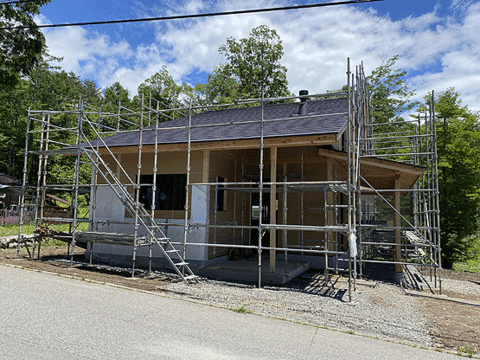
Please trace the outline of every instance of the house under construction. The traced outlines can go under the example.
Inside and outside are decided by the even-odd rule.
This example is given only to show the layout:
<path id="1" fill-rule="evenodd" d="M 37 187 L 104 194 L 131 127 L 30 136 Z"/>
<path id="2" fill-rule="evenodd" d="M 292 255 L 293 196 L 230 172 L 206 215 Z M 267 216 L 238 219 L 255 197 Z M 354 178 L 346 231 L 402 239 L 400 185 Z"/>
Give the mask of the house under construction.
<path id="1" fill-rule="evenodd" d="M 388 124 L 377 123 L 371 114 L 367 84 L 362 65 L 351 71 L 348 64 L 346 92 L 311 94 L 302 90 L 298 97 L 240 100 L 231 105 L 198 106 L 194 104 L 173 109 L 162 109 L 158 100 L 142 98 L 139 112 L 119 105 L 117 113 L 108 113 L 79 102 L 75 109 L 58 111 L 29 111 L 21 207 L 25 208 L 28 164 L 36 164 L 38 177 L 35 190 L 36 226 L 53 222 L 69 222 L 71 231 L 55 236 L 69 242 L 71 255 L 82 245 L 90 259 L 116 260 L 132 264 L 132 276 L 137 266 L 168 266 L 187 282 L 197 281 L 197 274 L 249 280 L 253 274 L 259 287 L 266 282 L 283 283 L 309 268 L 323 269 L 326 275 L 342 272 L 354 280 L 375 263 L 394 264 L 397 277 L 401 281 L 404 265 L 420 265 L 441 287 L 441 262 L 438 187 L 434 103 L 425 114 Z M 68 156 L 75 159 L 73 178 L 65 183 L 48 184 L 49 160 L 58 156 Z M 70 217 L 51 218 L 45 210 L 46 195 L 69 193 L 73 204 Z M 88 216 L 80 217 L 77 205 L 81 195 L 88 197 L 90 209 Z M 80 170 L 91 169 L 91 183 L 80 183 Z M 65 116 L 76 117 L 76 126 L 65 127 Z M 89 222 L 88 231 L 77 231 L 80 222 Z M 33 163 L 29 157 L 37 157 Z"/>

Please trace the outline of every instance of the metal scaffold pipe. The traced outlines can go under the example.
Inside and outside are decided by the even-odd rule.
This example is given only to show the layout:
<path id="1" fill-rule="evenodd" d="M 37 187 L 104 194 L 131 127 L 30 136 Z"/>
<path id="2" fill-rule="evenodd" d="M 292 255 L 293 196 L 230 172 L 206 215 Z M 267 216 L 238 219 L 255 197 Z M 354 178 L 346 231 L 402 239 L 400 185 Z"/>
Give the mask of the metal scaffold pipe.
<path id="1" fill-rule="evenodd" d="M 348 298 L 351 302 L 359 277 L 374 262 L 402 265 L 426 262 L 441 287 L 441 253 L 435 118 L 433 96 L 430 111 L 409 121 L 396 121 L 380 124 L 373 117 L 367 81 L 362 64 L 352 70 L 349 58 L 347 62 L 347 92 L 266 99 L 262 89 L 260 99 L 242 99 L 230 104 L 214 104 L 210 106 L 174 101 L 172 109 L 167 109 L 150 95 L 148 101 L 143 97 L 129 109 L 119 102 L 110 113 L 90 108 L 80 100 L 76 110 L 58 111 L 30 111 L 27 120 L 23 191 L 27 190 L 29 154 L 39 157 L 36 188 L 36 225 L 45 220 L 43 209 L 47 192 L 70 193 L 75 204 L 72 219 L 58 220 L 70 224 L 72 260 L 76 241 L 83 235 L 76 228 L 82 221 L 90 222 L 89 232 L 100 234 L 100 229 L 128 230 L 133 239 L 132 275 L 145 252 L 139 246 L 148 246 L 148 271 L 152 272 L 153 250 L 158 254 L 185 279 L 193 274 L 188 273 L 185 257 L 200 248 L 206 261 L 219 261 L 231 249 L 240 249 L 240 256 L 258 255 L 258 288 L 262 287 L 262 255 L 270 252 L 270 271 L 280 272 L 275 256 L 284 257 L 284 274 L 293 261 L 311 262 L 320 268 L 324 262 L 326 283 L 333 271 L 348 274 Z M 286 128 L 284 137 L 302 137 L 288 128 L 290 121 L 328 121 L 330 115 L 344 124 L 337 137 L 328 135 L 308 138 L 308 146 L 295 138 L 293 143 L 276 139 L 269 129 Z M 170 171 L 179 172 L 185 185 L 185 196 L 182 188 L 180 207 L 166 210 L 158 197 L 164 192 L 163 175 Z M 56 161 L 54 156 L 70 156 L 76 159 L 74 176 L 66 180 L 67 184 L 48 184 L 47 167 Z M 269 107 L 282 107 L 292 100 L 308 100 L 308 108 L 314 109 L 313 101 L 341 104 L 324 111 L 271 112 Z M 233 108 L 242 112 L 252 110 L 251 105 L 257 105 L 251 117 L 209 118 L 196 117 L 197 111 Z M 106 196 L 116 197 L 125 216 L 105 221 L 101 201 Z M 252 139 L 229 139 L 225 132 L 235 126 L 256 130 Z M 89 219 L 81 219 L 76 209 L 80 199 L 89 191 L 91 196 Z M 196 213 L 197 201 L 207 201 L 204 223 Z M 86 165 L 91 167 L 91 184 L 79 184 Z M 176 166 L 170 168 L 171 158 L 186 159 L 185 173 Z M 197 135 L 218 133 L 222 136 L 214 145 Z M 407 174 L 408 180 L 387 181 L 398 169 Z M 63 115 L 77 119 L 77 127 L 59 120 Z M 373 176 L 364 176 L 372 167 L 388 169 Z M 107 135 L 130 140 L 124 144 L 114 143 Z M 88 234 L 92 260 L 95 235 Z M 391 234 L 400 234 L 400 241 L 389 243 Z M 171 255 L 182 258 L 171 263 L 166 258 Z M 205 188 L 207 193 L 197 197 L 196 191 Z M 173 240 L 166 236 L 168 226 L 171 230 Z M 227 166 L 217 162 L 218 158 L 226 159 Z M 270 235 L 270 246 L 261 240 Z M 251 215 L 258 210 L 258 224 Z M 25 211 L 25 193 L 20 207 Z M 414 177 L 420 178 L 413 188 Z M 422 251 L 426 257 L 418 260 Z M 394 250 L 395 257 L 387 258 Z M 408 204 L 414 211 L 406 210 Z"/>

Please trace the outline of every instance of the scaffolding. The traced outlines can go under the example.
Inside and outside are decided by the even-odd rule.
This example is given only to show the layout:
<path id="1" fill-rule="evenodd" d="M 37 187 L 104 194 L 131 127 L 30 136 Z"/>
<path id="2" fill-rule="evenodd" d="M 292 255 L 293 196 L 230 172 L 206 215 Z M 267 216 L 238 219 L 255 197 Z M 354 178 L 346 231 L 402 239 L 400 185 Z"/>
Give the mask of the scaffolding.
<path id="1" fill-rule="evenodd" d="M 134 277 L 139 248 L 148 247 L 148 267 L 151 272 L 154 249 L 185 282 L 198 281 L 187 260 L 189 248 L 207 248 L 207 257 L 214 259 L 230 254 L 231 258 L 256 256 L 258 260 L 258 287 L 262 287 L 262 261 L 266 252 L 269 256 L 270 272 L 283 271 L 275 260 L 282 260 L 286 270 L 290 258 L 303 260 L 323 259 L 326 282 L 333 273 L 346 272 L 349 278 L 349 299 L 357 278 L 368 265 L 376 262 L 394 264 L 400 274 L 402 265 L 416 264 L 430 269 L 430 276 L 440 277 L 441 261 L 439 227 L 435 121 L 433 101 L 430 111 L 414 120 L 385 124 L 375 123 L 370 110 L 368 87 L 362 65 L 357 66 L 353 74 L 347 62 L 347 92 L 308 95 L 304 92 L 292 97 L 239 100 L 233 104 L 209 106 L 190 104 L 166 110 L 159 100 L 141 97 L 139 110 L 128 109 L 119 102 L 116 113 L 91 108 L 81 100 L 70 110 L 55 111 L 29 110 L 27 120 L 26 144 L 21 203 L 20 236 L 26 200 L 29 166 L 36 166 L 37 182 L 35 188 L 35 228 L 54 222 L 69 223 L 69 231 L 47 234 L 69 243 L 69 253 L 73 260 L 76 246 L 88 247 L 91 263 L 98 243 L 131 247 L 132 273 Z M 345 132 L 334 153 L 346 161 L 333 161 L 320 146 L 315 147 L 326 168 L 325 179 L 308 179 L 307 170 L 312 168 L 303 151 L 298 151 L 290 172 L 286 163 L 277 169 L 277 146 L 266 147 L 265 127 L 272 123 L 287 123 L 293 117 L 265 118 L 264 109 L 267 104 L 300 101 L 300 108 L 309 99 L 343 99 L 348 102 L 347 111 L 330 113 L 321 116 L 343 116 L 347 119 Z M 208 171 L 209 158 L 203 158 L 203 175 L 192 171 L 192 154 L 197 148 L 191 134 L 199 129 L 213 129 L 232 125 L 259 127 L 258 136 L 253 145 L 235 157 L 233 181 L 218 175 L 213 182 Z M 156 215 L 157 198 L 161 195 L 157 175 L 169 173 L 159 167 L 163 145 L 158 142 L 160 132 L 173 132 L 186 131 L 186 142 L 174 148 L 183 154 L 185 174 L 183 215 L 179 216 L 173 207 L 171 217 Z M 403 160 L 426 171 L 414 188 L 402 189 L 400 180 L 392 189 L 375 189 L 361 173 L 362 162 L 369 158 Z M 200 111 L 257 106 L 260 110 L 259 119 L 197 124 L 191 121 Z M 43 209 L 48 193 L 67 194 L 73 204 L 70 218 L 49 218 Z M 108 144 L 108 136 L 120 134 L 134 137 L 137 145 L 130 153 L 136 155 L 136 165 L 127 169 L 121 155 Z M 128 213 L 128 219 L 102 218 L 98 207 L 105 192 L 106 188 Z M 49 160 L 54 157 L 66 157 L 74 172 L 64 183 L 49 183 Z M 203 189 L 212 196 L 203 196 L 207 215 L 213 207 L 212 215 L 200 222 L 192 209 L 193 197 Z M 154 141 L 147 155 L 153 157 L 150 168 L 146 170 L 144 138 L 153 134 Z M 404 216 L 400 195 L 409 194 L 415 211 Z M 90 213 L 81 217 L 78 209 L 81 196 L 90 198 Z M 393 209 L 393 220 L 381 221 L 378 212 L 379 207 Z M 227 197 L 233 204 L 231 219 L 222 219 Z M 185 120 L 181 125 L 159 126 L 163 121 L 181 117 Z M 91 183 L 81 184 L 81 171 L 91 173 Z M 198 241 L 193 234 L 203 228 L 208 241 Z M 78 231 L 79 223 L 88 222 L 89 231 Z M 311 114 L 299 113 L 296 119 L 309 118 Z M 42 232 L 37 230 L 41 236 L 36 239 L 39 255 Z M 111 231 L 129 225 L 128 232 Z M 175 239 L 168 235 L 176 227 Z M 151 203 L 142 198 L 147 193 Z M 150 177 L 145 181 L 146 172 Z"/>
<path id="2" fill-rule="evenodd" d="M 368 216 L 369 210 L 364 202 L 359 225 L 362 230 L 360 264 L 369 264 L 379 262 L 394 264 L 398 269 L 402 266 L 419 265 L 441 293 L 441 256 L 437 150 L 434 93 L 432 92 L 427 111 L 423 114 L 411 115 L 412 119 L 392 122 L 388 124 L 377 122 L 371 117 L 366 122 L 360 158 L 381 158 L 411 164 L 425 169 L 423 175 L 413 188 L 405 189 L 397 178 L 392 189 L 376 189 L 360 175 L 358 190 L 361 199 L 363 194 L 375 194 L 376 217 Z M 368 229 L 369 224 L 381 225 L 381 228 Z M 383 217 L 378 210 L 379 204 L 384 210 Z"/>

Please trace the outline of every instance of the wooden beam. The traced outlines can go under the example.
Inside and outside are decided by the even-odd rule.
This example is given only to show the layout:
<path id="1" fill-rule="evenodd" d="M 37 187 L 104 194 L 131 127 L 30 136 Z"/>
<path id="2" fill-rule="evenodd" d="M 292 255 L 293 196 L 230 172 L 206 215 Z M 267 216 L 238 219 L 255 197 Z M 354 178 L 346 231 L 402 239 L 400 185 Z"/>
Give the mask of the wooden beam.
<path id="1" fill-rule="evenodd" d="M 277 158 L 277 164 L 300 164 L 302 160 L 295 158 Z M 318 157 L 305 157 L 304 162 L 304 164 L 320 164 L 324 162 L 324 160 Z M 258 165 L 258 160 L 257 162 L 253 161 L 247 161 L 246 160 L 245 165 Z M 270 160 L 269 159 L 265 159 L 264 164 L 266 165 L 270 164 Z"/>
<path id="2" fill-rule="evenodd" d="M 420 166 L 405 164 L 398 162 L 390 161 L 382 159 L 366 158 L 361 158 L 360 161 L 361 165 L 368 165 L 385 169 L 396 171 L 402 171 L 403 173 L 407 173 L 419 176 L 423 174 L 424 168 Z M 347 154 L 342 152 L 335 151 L 319 148 L 317 153 L 321 156 L 332 158 L 339 160 L 343 160 L 346 162 L 347 158 Z"/>
<path id="3" fill-rule="evenodd" d="M 328 135 L 294 136 L 289 137 L 267 138 L 264 141 L 264 147 L 280 147 L 320 145 L 328 145 L 336 143 L 336 134 L 330 134 Z M 203 142 L 195 142 L 191 144 L 191 150 L 225 150 L 248 149 L 254 149 L 259 148 L 259 139 L 248 139 L 246 140 L 234 140 Z M 187 147 L 187 143 L 178 143 L 174 144 L 158 144 L 158 152 L 171 151 L 186 151 Z M 138 145 L 132 146 L 109 146 L 110 150 L 114 153 L 138 153 Z M 154 145 L 144 145 L 141 152 L 154 152 Z M 100 154 L 108 153 L 105 148 L 100 148 Z"/>

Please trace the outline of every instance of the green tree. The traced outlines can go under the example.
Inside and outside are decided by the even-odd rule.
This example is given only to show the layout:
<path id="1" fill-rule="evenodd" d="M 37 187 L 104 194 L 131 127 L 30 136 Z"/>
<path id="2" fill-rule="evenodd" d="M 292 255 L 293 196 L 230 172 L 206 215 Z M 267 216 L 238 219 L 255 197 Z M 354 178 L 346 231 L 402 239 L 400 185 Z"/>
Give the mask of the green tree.
<path id="1" fill-rule="evenodd" d="M 203 106 L 201 105 L 210 105 L 211 103 L 207 98 L 206 94 L 207 94 L 206 90 L 207 86 L 207 84 L 197 84 L 193 87 L 190 86 L 184 83 L 183 86 L 183 90 L 188 99 L 192 99 L 192 104 Z"/>
<path id="2" fill-rule="evenodd" d="M 3 154 L 0 158 L 0 172 L 8 174 L 20 179 L 22 161 L 21 157 L 24 150 L 26 124 L 25 120 L 28 108 L 31 103 L 30 98 L 31 93 L 29 85 L 26 80 L 20 80 L 11 91 L 0 92 L 0 153 Z"/>
<path id="3" fill-rule="evenodd" d="M 411 153 L 411 143 L 406 139 L 397 138 L 398 133 L 405 133 L 413 131 L 414 126 L 410 123 L 404 121 L 402 114 L 411 110 L 420 103 L 412 102 L 411 98 L 416 92 L 410 89 L 405 78 L 408 73 L 404 70 L 396 68 L 396 63 L 399 57 L 396 55 L 385 61 L 370 74 L 367 79 L 371 99 L 372 113 L 374 121 L 374 125 L 373 129 L 375 134 L 383 138 L 375 143 L 376 149 L 386 149 L 376 151 L 377 154 L 396 154 L 390 158 L 391 160 L 408 161 L 411 156 L 398 156 L 398 154 L 405 153 Z M 392 140 L 388 140 L 391 136 Z"/>
<path id="4" fill-rule="evenodd" d="M 107 102 L 112 104 L 118 106 L 119 102 L 122 104 L 127 107 L 130 102 L 129 94 L 127 89 L 122 86 L 119 82 L 115 82 L 115 83 L 108 87 L 104 89 L 104 97 Z"/>
<path id="5" fill-rule="evenodd" d="M 36 26 L 32 16 L 39 14 L 40 7 L 50 2 L 50 0 L 36 0 L 38 1 L 21 2 L 10 4 L 0 4 L 0 84 L 4 90 L 11 90 L 20 79 L 21 76 L 28 75 L 41 55 L 45 47 L 45 39 L 39 28 L 13 29 L 17 26 Z"/>
<path id="6" fill-rule="evenodd" d="M 177 85 L 172 77 L 169 73 L 167 68 L 164 64 L 161 70 L 153 75 L 148 79 L 147 79 L 137 88 L 138 94 L 137 99 L 140 99 L 141 95 L 143 95 L 145 100 L 147 106 L 150 96 L 159 102 L 159 106 L 161 109 L 178 107 L 183 89 L 181 85 Z"/>
<path id="7" fill-rule="evenodd" d="M 371 74 L 367 78 L 371 99 L 373 115 L 376 123 L 386 123 L 399 120 L 397 118 L 402 114 L 416 107 L 420 103 L 416 102 L 411 102 L 411 97 L 415 94 L 415 90 L 410 90 L 407 82 L 405 79 L 407 72 L 401 69 L 393 69 L 399 57 L 400 56 L 396 55 L 391 58 L 383 62 L 380 66 L 373 70 Z"/>
<path id="8" fill-rule="evenodd" d="M 282 42 L 276 31 L 265 25 L 253 28 L 248 38 L 243 38 L 237 41 L 232 37 L 228 38 L 225 44 L 219 48 L 219 52 L 227 57 L 227 62 L 217 67 L 209 76 L 206 88 L 206 98 L 211 102 L 225 103 L 241 98 L 259 98 L 263 90 L 265 97 L 276 97 L 289 96 L 288 83 L 286 76 L 287 69 L 279 63 L 283 53 Z"/>
<path id="9" fill-rule="evenodd" d="M 463 105 L 459 94 L 453 87 L 437 94 L 435 107 L 437 122 L 437 140 L 441 226 L 441 236 L 443 259 L 444 266 L 450 269 L 455 261 L 464 260 L 475 255 L 475 250 L 478 245 L 478 241 L 475 237 L 479 229 L 480 197 L 480 115 L 469 110 L 467 106 Z"/>
<path id="10" fill-rule="evenodd" d="M 138 90 L 138 95 L 133 99 L 138 105 L 141 101 L 141 96 L 144 95 L 144 104 L 153 108 L 157 108 L 157 100 L 159 109 L 172 109 L 176 108 L 187 107 L 191 98 L 197 104 L 205 104 L 205 98 L 202 85 L 198 85 L 193 88 L 185 83 L 178 85 L 168 71 L 167 67 L 163 65 L 161 70 L 139 85 Z M 175 118 L 186 116 L 186 111 L 174 111 L 176 112 L 163 113 L 159 121 L 166 121 Z M 150 104 L 150 95 L 153 101 Z"/>
<path id="11" fill-rule="evenodd" d="M 39 60 L 34 69 L 28 76 L 22 76 L 11 90 L 0 92 L 0 138 L 6 141 L 0 141 L 0 153 L 8 155 L 0 157 L 0 172 L 7 173 L 21 180 L 22 174 L 24 157 L 26 122 L 28 109 L 39 110 L 70 110 L 77 107 L 80 96 L 92 106 L 98 106 L 103 100 L 95 83 L 88 80 L 82 81 L 73 73 L 64 72 L 57 66 L 52 66 L 48 63 L 56 59 L 46 57 Z M 52 157 L 48 160 L 53 166 L 52 170 L 48 175 L 49 179 L 68 174 L 69 164 L 73 159 Z M 67 128 L 75 128 L 77 124 L 77 117 L 72 114 L 52 115 L 52 123 Z M 76 140 L 73 132 L 50 132 L 50 140 L 62 143 L 72 143 Z M 36 182 L 35 167 L 30 164 L 28 182 Z M 38 135 L 31 134 L 28 145 L 32 147 L 38 146 Z M 38 122 L 31 123 L 31 130 L 39 130 L 40 126 Z M 62 146 L 53 142 L 49 145 L 52 150 Z M 89 128 L 85 127 L 84 131 L 89 132 Z M 95 121 L 94 116 L 90 116 L 91 120 Z"/>

